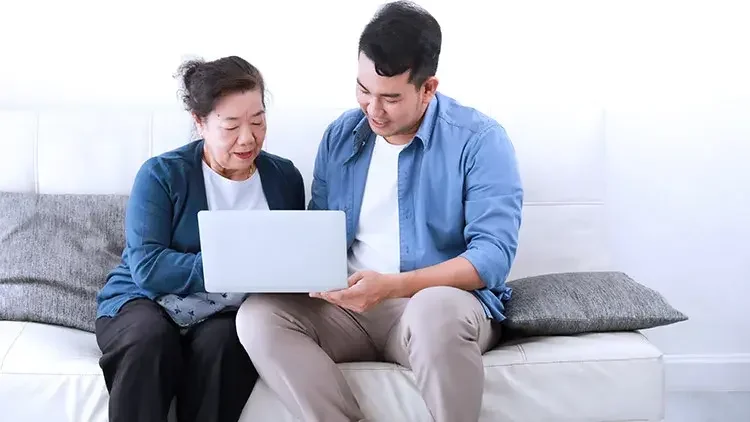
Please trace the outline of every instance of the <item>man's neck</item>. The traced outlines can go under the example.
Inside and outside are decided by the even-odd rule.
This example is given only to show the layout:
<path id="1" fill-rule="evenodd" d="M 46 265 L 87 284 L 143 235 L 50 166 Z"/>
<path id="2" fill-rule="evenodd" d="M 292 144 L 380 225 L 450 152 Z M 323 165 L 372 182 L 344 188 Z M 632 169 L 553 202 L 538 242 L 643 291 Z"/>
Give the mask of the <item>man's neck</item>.
<path id="1" fill-rule="evenodd" d="M 409 133 L 401 133 L 393 136 L 383 137 L 389 144 L 394 145 L 404 145 L 410 143 L 413 138 L 416 132 L 417 131 L 411 132 Z"/>
<path id="2" fill-rule="evenodd" d="M 401 132 L 384 138 L 388 143 L 395 145 L 404 145 L 409 143 L 414 137 L 418 131 L 425 117 L 426 113 L 426 108 L 422 113 L 422 114 L 419 120 L 413 125 L 407 129 Z"/>

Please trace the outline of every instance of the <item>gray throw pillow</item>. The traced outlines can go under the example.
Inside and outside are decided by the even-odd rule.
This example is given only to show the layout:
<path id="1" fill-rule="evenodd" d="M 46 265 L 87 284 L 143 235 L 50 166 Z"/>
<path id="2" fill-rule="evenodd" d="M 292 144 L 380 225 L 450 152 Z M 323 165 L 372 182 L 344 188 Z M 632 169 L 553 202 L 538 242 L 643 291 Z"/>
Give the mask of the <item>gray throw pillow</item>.
<path id="1" fill-rule="evenodd" d="M 518 279 L 507 283 L 513 290 L 511 297 L 506 306 L 504 325 L 517 335 L 541 336 L 546 335 L 571 335 L 592 332 L 633 331 L 667 325 L 687 320 L 687 316 L 671 306 L 661 294 L 636 282 L 623 272 L 579 272 L 577 273 L 556 273 Z"/>
<path id="2" fill-rule="evenodd" d="M 96 312 L 95 295 L 103 285 L 109 271 L 119 263 L 124 244 L 124 211 L 127 197 L 115 195 L 62 195 L 0 192 L 0 320 L 32 321 L 70 327 L 93 332 Z"/>

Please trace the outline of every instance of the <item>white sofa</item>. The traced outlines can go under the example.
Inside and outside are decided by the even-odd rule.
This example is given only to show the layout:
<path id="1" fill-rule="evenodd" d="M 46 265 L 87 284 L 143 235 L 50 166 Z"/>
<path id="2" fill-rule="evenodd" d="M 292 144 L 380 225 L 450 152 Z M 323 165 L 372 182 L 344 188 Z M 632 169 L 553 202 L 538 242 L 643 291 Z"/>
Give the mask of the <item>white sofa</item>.
<path id="1" fill-rule="evenodd" d="M 664 418 L 664 370 L 661 352 L 638 332 L 623 332 L 518 339 L 503 342 L 485 355 L 486 385 L 481 422 L 538 421 L 657 422 Z M 550 272 L 611 269 L 606 232 L 606 209 L 604 201 L 604 111 L 594 108 L 554 107 L 494 113 L 507 129 L 517 149 L 526 191 L 526 201 L 520 247 L 511 278 Z M 127 194 L 138 166 L 147 158 L 191 140 L 191 125 L 185 113 L 178 108 L 133 109 L 133 108 L 0 109 L 0 148 L 6 157 L 0 167 L 0 191 L 52 193 Z M 12 422 L 37 421 L 99 422 L 107 420 L 107 393 L 98 364 L 100 353 L 92 332 L 32 322 L 0 321 L 0 420 Z M 408 370 L 389 364 L 369 362 L 341 365 L 367 415 L 376 421 L 429 421 L 429 417 Z M 315 148 L 325 127 L 341 110 L 287 110 L 270 108 L 267 150 L 291 158 L 302 172 L 309 190 Z M 256 386 L 241 418 L 241 422 L 294 420 L 261 380 Z"/>

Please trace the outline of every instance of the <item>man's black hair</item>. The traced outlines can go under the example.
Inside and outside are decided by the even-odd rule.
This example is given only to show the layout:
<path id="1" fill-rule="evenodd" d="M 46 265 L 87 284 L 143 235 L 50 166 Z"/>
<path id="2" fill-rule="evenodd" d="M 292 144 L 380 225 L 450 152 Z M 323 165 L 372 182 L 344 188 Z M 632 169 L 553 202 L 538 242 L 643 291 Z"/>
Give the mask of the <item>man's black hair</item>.
<path id="1" fill-rule="evenodd" d="M 421 7 L 409 1 L 396 1 L 382 6 L 362 32 L 359 41 L 359 52 L 365 54 L 375 65 L 376 72 L 382 76 L 391 77 L 410 71 L 409 82 L 419 87 L 430 77 L 436 74 L 441 49 L 442 37 L 440 25 L 434 17 Z"/>

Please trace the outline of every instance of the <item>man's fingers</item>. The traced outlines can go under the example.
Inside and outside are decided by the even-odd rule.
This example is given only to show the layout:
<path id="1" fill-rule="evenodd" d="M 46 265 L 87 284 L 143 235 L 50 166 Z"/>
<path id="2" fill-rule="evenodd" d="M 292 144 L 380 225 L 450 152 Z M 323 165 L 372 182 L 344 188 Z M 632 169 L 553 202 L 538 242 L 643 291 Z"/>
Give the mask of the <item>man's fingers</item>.
<path id="1" fill-rule="evenodd" d="M 309 297 L 321 299 L 328 300 L 328 295 L 329 297 L 330 292 L 313 292 L 309 293 Z"/>
<path id="2" fill-rule="evenodd" d="M 352 304 L 348 302 L 340 300 L 339 296 L 334 297 L 328 293 L 322 295 L 321 299 L 325 300 L 330 303 L 339 307 L 347 309 L 354 312 L 358 312 L 357 311 L 356 307 Z"/>
<path id="3" fill-rule="evenodd" d="M 354 312 L 362 312 L 364 309 L 356 303 L 361 301 L 356 300 L 362 293 L 361 289 L 356 286 L 338 290 L 319 292 L 313 292 L 309 293 L 310 297 L 322 299 L 330 303 Z M 353 285 L 359 280 L 353 275 L 349 280 L 354 280 Z"/>
<path id="4" fill-rule="evenodd" d="M 348 279 L 348 286 L 351 287 L 363 278 L 363 274 L 360 272 L 355 272 L 355 273 L 351 275 Z"/>
<path id="5" fill-rule="evenodd" d="M 338 305 L 339 303 L 331 297 L 330 292 L 310 292 L 310 297 L 319 299 L 327 301 L 333 304 L 334 304 Z"/>
<path id="6" fill-rule="evenodd" d="M 342 302 L 346 300 L 350 295 L 348 293 L 348 289 L 343 289 L 345 290 L 340 290 L 328 292 L 325 293 L 324 296 L 327 300 L 331 300 L 337 302 Z"/>

